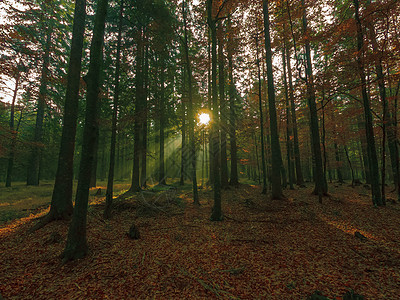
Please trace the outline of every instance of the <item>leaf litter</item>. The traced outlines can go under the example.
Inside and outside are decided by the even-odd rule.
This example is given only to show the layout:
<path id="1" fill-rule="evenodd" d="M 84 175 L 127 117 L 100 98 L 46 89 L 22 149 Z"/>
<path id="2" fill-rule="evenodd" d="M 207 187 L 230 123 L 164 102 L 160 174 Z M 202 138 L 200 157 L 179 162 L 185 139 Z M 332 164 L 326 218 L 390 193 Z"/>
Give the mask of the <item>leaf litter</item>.
<path id="1" fill-rule="evenodd" d="M 257 186 L 243 185 L 223 192 L 224 222 L 211 222 L 212 194 L 207 188 L 200 191 L 202 206 L 193 206 L 190 193 L 177 191 L 173 199 L 147 198 L 145 202 L 139 195 L 125 197 L 117 203 L 113 218 L 109 221 L 101 219 L 104 197 L 91 204 L 88 216 L 87 234 L 90 251 L 86 258 L 62 265 L 59 256 L 64 249 L 69 223 L 65 221 L 54 222 L 32 234 L 28 232 L 38 214 L 0 226 L 0 294 L 6 299 L 90 299 L 169 298 L 182 299 L 197 298 L 246 299 L 305 299 L 317 289 L 330 299 L 340 299 L 348 290 L 353 290 L 367 299 L 398 299 L 400 292 L 400 230 L 399 205 L 389 202 L 386 207 L 373 208 L 369 197 L 362 196 L 362 187 L 352 188 L 345 186 L 337 187 L 321 206 L 316 197 L 311 195 L 312 187 L 285 192 L 286 200 L 269 200 Z M 130 240 L 126 234 L 133 222 L 139 228 L 141 239 Z M 356 232 L 366 238 L 357 238 Z M 145 203 L 145 208 L 139 206 Z"/>

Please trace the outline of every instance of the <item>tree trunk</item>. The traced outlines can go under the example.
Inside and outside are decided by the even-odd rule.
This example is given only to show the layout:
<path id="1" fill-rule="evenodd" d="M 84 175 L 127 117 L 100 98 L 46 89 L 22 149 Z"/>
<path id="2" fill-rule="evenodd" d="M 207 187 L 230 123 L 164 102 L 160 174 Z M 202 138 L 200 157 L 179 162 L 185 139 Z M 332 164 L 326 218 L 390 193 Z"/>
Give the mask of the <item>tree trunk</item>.
<path id="1" fill-rule="evenodd" d="M 110 146 L 110 162 L 109 167 L 107 187 L 106 196 L 106 204 L 104 212 L 104 219 L 110 219 L 111 215 L 111 211 L 113 200 L 113 185 L 114 179 L 115 157 L 117 130 L 118 108 L 119 104 L 120 80 L 120 62 L 121 50 L 122 32 L 123 10 L 123 0 L 121 0 L 120 3 L 119 21 L 118 30 L 117 48 L 116 63 L 115 77 L 114 90 L 114 103 L 112 119 L 111 139 Z"/>
<path id="2" fill-rule="evenodd" d="M 229 184 L 228 177 L 227 152 L 227 134 L 228 130 L 227 119 L 227 105 L 225 95 L 225 90 L 224 57 L 223 49 L 224 45 L 224 35 L 223 24 L 221 20 L 218 27 L 218 61 L 219 83 L 219 90 L 220 112 L 220 122 L 221 152 L 221 188 L 227 189 Z"/>
<path id="3" fill-rule="evenodd" d="M 385 204 L 381 196 L 381 192 L 379 186 L 379 172 L 378 163 L 373 130 L 373 123 L 371 110 L 370 105 L 370 100 L 367 93 L 367 87 L 365 73 L 364 69 L 363 54 L 364 52 L 363 47 L 363 32 L 361 22 L 359 15 L 359 0 L 353 0 L 355 8 L 355 19 L 357 27 L 357 60 L 358 70 L 361 82 L 362 95 L 364 108 L 367 145 L 368 158 L 370 170 L 371 181 L 372 197 L 372 201 L 374 205 L 380 206 Z"/>
<path id="4" fill-rule="evenodd" d="M 212 116 L 211 138 L 212 152 L 212 166 L 214 198 L 214 203 L 211 218 L 212 221 L 221 221 L 223 218 L 221 204 L 221 189 L 220 166 L 219 124 L 219 119 L 218 114 L 219 108 L 218 101 L 217 78 L 217 48 L 216 20 L 214 19 L 212 10 L 213 4 L 213 0 L 207 0 L 207 7 L 208 23 L 211 33 L 211 46 L 212 74 L 211 79 L 212 101 L 212 109 L 213 107 Z"/>
<path id="5" fill-rule="evenodd" d="M 235 87 L 233 75 L 233 48 L 233 32 L 231 26 L 231 20 L 229 15 L 228 20 L 228 43 L 227 47 L 228 63 L 228 71 L 229 83 L 228 88 L 229 98 L 230 114 L 229 125 L 230 147 L 231 163 L 230 184 L 236 187 L 239 185 L 238 172 L 237 166 L 238 162 L 237 155 L 236 132 L 236 123 L 235 100 Z"/>
<path id="6" fill-rule="evenodd" d="M 159 184 L 166 185 L 165 170 L 165 108 L 166 110 L 165 101 L 165 59 L 162 53 L 161 58 L 160 82 L 160 91 L 159 114 L 160 124 L 159 135 Z"/>
<path id="7" fill-rule="evenodd" d="M 327 185 L 326 180 L 324 176 L 322 158 L 320 144 L 320 136 L 319 132 L 318 119 L 315 95 L 315 91 L 313 74 L 311 56 L 310 40 L 307 37 L 305 42 L 306 56 L 306 81 L 307 87 L 308 103 L 310 111 L 310 128 L 312 139 L 312 145 L 313 153 L 315 161 L 315 189 L 314 193 L 319 195 L 319 202 L 322 203 L 322 195 L 327 193 Z M 303 25 L 304 35 L 308 36 L 308 28 L 304 0 L 302 0 L 303 10 Z"/>
<path id="8" fill-rule="evenodd" d="M 271 176 L 272 186 L 271 184 L 272 192 L 272 199 L 281 199 L 283 196 L 282 192 L 281 179 L 281 173 L 283 166 L 279 138 L 276 109 L 275 102 L 275 91 L 273 75 L 272 56 L 270 33 L 270 24 L 269 17 L 268 0 L 263 0 L 263 11 L 265 34 L 266 63 L 267 67 L 268 91 L 268 98 L 270 123 L 271 145 L 271 157 L 272 169 Z"/>
<path id="9" fill-rule="evenodd" d="M 290 121 L 291 119 L 290 114 L 290 110 L 288 90 L 287 80 L 286 65 L 286 58 L 285 56 L 286 40 L 284 44 L 285 47 L 282 50 L 283 73 L 283 79 L 285 96 L 286 106 L 286 141 L 287 159 L 288 169 L 289 187 L 292 191 L 294 189 L 293 182 L 294 173 L 293 175 L 292 153 L 292 143 L 291 138 L 292 134 Z"/>
<path id="10" fill-rule="evenodd" d="M 191 64 L 189 56 L 189 51 L 187 29 L 186 17 L 185 6 L 185 0 L 182 4 L 182 8 L 184 27 L 184 40 L 185 60 L 186 68 L 188 79 L 188 104 L 189 138 L 190 156 L 191 164 L 192 178 L 193 200 L 194 204 L 200 205 L 198 193 L 196 169 L 196 157 L 194 123 L 193 97 L 192 86 L 192 71 Z"/>
<path id="11" fill-rule="evenodd" d="M 292 121 L 293 137 L 293 146 L 295 162 L 296 176 L 296 183 L 300 186 L 304 186 L 304 180 L 301 165 L 300 151 L 299 146 L 299 142 L 297 126 L 296 112 L 296 108 L 294 100 L 294 89 L 292 79 L 292 72 L 290 58 L 289 45 L 286 45 L 286 58 L 288 73 L 289 92 L 290 104 L 291 117 Z"/>
<path id="12" fill-rule="evenodd" d="M 141 190 L 140 183 L 140 166 L 141 144 L 141 125 L 143 121 L 144 110 L 143 105 L 144 101 L 143 76 L 143 59 L 144 53 L 143 28 L 141 25 L 137 33 L 137 43 L 136 66 L 136 92 L 134 120 L 134 146 L 133 159 L 132 180 L 130 192 L 137 192 Z"/>
<path id="13" fill-rule="evenodd" d="M 258 83 L 258 88 L 259 108 L 260 128 L 261 134 L 260 132 L 261 150 L 262 172 L 263 185 L 262 186 L 262 194 L 266 194 L 267 192 L 267 181 L 266 176 L 267 178 L 266 165 L 265 153 L 264 132 L 264 122 L 262 104 L 262 98 L 261 77 L 261 73 L 259 56 L 258 43 L 258 35 L 256 35 L 256 61 L 257 65 Z M 258 160 L 258 155 L 257 158 Z"/>
<path id="14" fill-rule="evenodd" d="M 62 219 L 67 219 L 71 216 L 73 209 L 72 201 L 73 181 L 73 172 L 76 130 L 77 125 L 79 94 L 81 66 L 86 14 L 86 0 L 76 0 L 75 5 L 74 18 L 70 57 L 69 62 L 67 78 L 67 82 L 61 142 L 57 170 L 54 188 L 53 190 L 50 211 L 43 220 L 35 225 L 32 230 L 38 229 L 53 220 Z"/>
<path id="15" fill-rule="evenodd" d="M 74 210 L 71 223 L 69 228 L 67 241 L 65 249 L 63 253 L 63 262 L 84 257 L 87 253 L 88 249 L 86 235 L 86 223 L 91 169 L 93 160 L 94 150 L 94 141 L 98 115 L 97 105 L 99 96 L 100 82 L 100 76 L 102 65 L 102 50 L 104 35 L 105 22 L 108 4 L 108 0 L 99 0 L 97 6 L 94 25 L 92 42 L 90 50 L 90 58 L 86 104 L 85 120 L 82 149 L 82 155 L 80 164 L 78 184 Z"/>
<path id="16" fill-rule="evenodd" d="M 142 188 L 147 188 L 147 155 L 148 133 L 148 105 L 147 100 L 148 102 L 149 68 L 149 50 L 146 42 L 146 46 L 144 58 L 144 99 L 144 103 L 143 120 L 141 132 L 142 132 L 142 143 L 141 148 L 142 146 L 141 159 L 141 174 L 140 178 Z M 146 39 L 147 42 L 147 36 Z"/>
<path id="17" fill-rule="evenodd" d="M 11 187 L 12 181 L 12 174 L 14 161 L 15 151 L 15 147 L 16 143 L 17 135 L 14 129 L 15 107 L 16 100 L 18 92 L 20 81 L 21 75 L 19 70 L 17 70 L 17 73 L 15 78 L 16 82 L 15 83 L 15 87 L 13 92 L 13 96 L 11 104 L 10 120 L 9 125 L 11 136 L 11 145 L 9 153 L 7 169 L 6 182 L 6 187 Z"/>
<path id="18" fill-rule="evenodd" d="M 182 97 L 182 118 L 181 123 L 182 121 L 181 128 L 182 135 L 181 156 L 181 164 L 180 181 L 180 185 L 184 185 L 184 181 L 186 178 L 186 151 L 187 153 L 186 147 L 187 149 L 186 142 L 186 106 L 185 101 L 186 101 L 184 93 L 185 93 L 185 75 L 184 68 L 182 68 L 182 75 L 183 73 L 182 79 L 183 83 L 182 90 L 183 88 Z"/>
<path id="19" fill-rule="evenodd" d="M 39 185 L 39 169 L 41 154 L 41 150 L 43 138 L 43 131 L 44 111 L 46 106 L 46 102 L 45 100 L 47 92 L 48 75 L 49 71 L 50 55 L 51 39 L 52 29 L 49 27 L 47 35 L 46 42 L 43 59 L 43 65 L 41 75 L 41 81 L 39 91 L 37 107 L 37 111 L 35 128 L 34 135 L 34 144 L 31 150 L 30 160 L 29 160 L 27 176 L 27 185 L 32 185 L 36 186 Z"/>
<path id="20" fill-rule="evenodd" d="M 96 123 L 96 127 L 94 141 L 94 151 L 92 165 L 90 177 L 90 188 L 95 188 L 97 185 L 97 177 L 98 157 L 99 144 L 100 132 L 99 125 L 100 124 Z"/>

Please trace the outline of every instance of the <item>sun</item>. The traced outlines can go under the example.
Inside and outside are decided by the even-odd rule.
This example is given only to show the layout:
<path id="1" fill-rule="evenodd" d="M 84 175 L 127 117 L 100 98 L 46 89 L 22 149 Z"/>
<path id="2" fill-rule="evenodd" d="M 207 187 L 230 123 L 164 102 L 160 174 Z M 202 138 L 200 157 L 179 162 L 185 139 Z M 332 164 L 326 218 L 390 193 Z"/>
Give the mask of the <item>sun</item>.
<path id="1" fill-rule="evenodd" d="M 199 123 L 203 125 L 207 125 L 210 121 L 210 115 L 207 113 L 203 113 L 199 114 Z"/>

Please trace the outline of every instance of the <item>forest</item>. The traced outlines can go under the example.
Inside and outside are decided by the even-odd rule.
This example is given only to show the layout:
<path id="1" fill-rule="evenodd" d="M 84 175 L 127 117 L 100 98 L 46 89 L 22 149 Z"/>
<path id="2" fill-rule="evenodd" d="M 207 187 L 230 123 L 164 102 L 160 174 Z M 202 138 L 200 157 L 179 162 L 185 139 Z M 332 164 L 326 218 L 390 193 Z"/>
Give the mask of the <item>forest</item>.
<path id="1" fill-rule="evenodd" d="M 400 299 L 400 135 L 399 130 L 400 50 L 400 2 L 396 0 L 170 0 L 2 0 L 0 8 L 0 299 L 189 299 L 300 299 L 321 300 Z"/>

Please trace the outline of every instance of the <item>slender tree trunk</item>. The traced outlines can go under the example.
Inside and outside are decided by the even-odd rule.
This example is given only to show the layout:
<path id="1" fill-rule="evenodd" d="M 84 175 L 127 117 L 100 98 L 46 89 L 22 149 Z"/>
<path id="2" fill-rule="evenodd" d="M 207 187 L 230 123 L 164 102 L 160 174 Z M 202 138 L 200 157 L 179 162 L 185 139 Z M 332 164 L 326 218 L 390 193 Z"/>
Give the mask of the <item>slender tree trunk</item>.
<path id="1" fill-rule="evenodd" d="M 144 101 L 143 76 L 143 67 L 144 45 L 143 26 L 141 26 L 137 33 L 137 44 L 136 67 L 136 92 L 134 120 L 134 145 L 133 162 L 132 177 L 132 181 L 130 189 L 131 192 L 138 192 L 141 190 L 140 183 L 140 157 L 142 149 L 141 148 L 141 125 L 143 121 L 144 110 L 143 105 Z"/>
<path id="2" fill-rule="evenodd" d="M 213 16 L 213 0 L 207 0 L 207 7 L 208 23 L 211 33 L 211 49 L 212 71 L 211 81 L 212 99 L 212 125 L 211 129 L 212 151 L 212 159 L 213 161 L 212 166 L 214 198 L 214 203 L 211 218 L 212 221 L 221 221 L 223 218 L 221 204 L 221 188 L 220 165 L 220 154 L 219 131 L 219 119 L 218 115 L 219 109 L 218 100 L 217 77 L 217 45 L 216 22 Z"/>
<path id="3" fill-rule="evenodd" d="M 370 100 L 368 96 L 367 90 L 367 86 L 364 68 L 363 57 L 363 49 L 364 45 L 363 38 L 363 32 L 361 22 L 359 15 L 359 0 L 353 0 L 355 8 L 355 17 L 357 28 L 357 47 L 358 51 L 357 58 L 358 70 L 361 82 L 362 95 L 364 108 L 366 133 L 367 145 L 368 159 L 369 163 L 371 180 L 372 196 L 372 201 L 374 205 L 380 206 L 385 204 L 382 198 L 381 193 L 379 186 L 379 172 L 378 163 L 373 130 L 373 123 L 371 110 L 370 105 Z"/>
<path id="4" fill-rule="evenodd" d="M 256 35 L 256 61 L 257 65 L 258 83 L 258 88 L 259 108 L 260 128 L 261 134 L 260 132 L 261 150 L 262 172 L 262 178 L 263 182 L 262 189 L 262 194 L 266 194 L 267 192 L 267 182 L 266 175 L 267 177 L 266 166 L 265 152 L 264 133 L 264 122 L 262 104 L 262 98 L 261 77 L 261 73 L 259 56 L 258 43 L 258 35 Z M 258 160 L 258 155 L 257 158 Z"/>
<path id="5" fill-rule="evenodd" d="M 43 131 L 44 111 L 46 106 L 46 102 L 45 100 L 47 92 L 48 75 L 49 71 L 50 55 L 51 39 L 52 29 L 49 27 L 46 39 L 46 43 L 43 58 L 43 65 L 41 75 L 41 81 L 39 91 L 37 107 L 36 123 L 35 125 L 34 140 L 35 144 L 32 148 L 28 166 L 27 179 L 27 185 L 32 185 L 36 186 L 39 185 L 39 169 L 41 154 L 41 150 L 43 138 Z"/>
<path id="6" fill-rule="evenodd" d="M 82 149 L 82 154 L 79 172 L 79 177 L 74 210 L 71 223 L 69 228 L 67 241 L 65 249 L 63 253 L 63 262 L 84 257 L 87 253 L 88 249 L 86 235 L 86 223 L 91 169 L 93 160 L 94 150 L 94 137 L 97 124 L 98 112 L 97 105 L 99 96 L 102 53 L 104 34 L 105 22 L 108 4 L 108 0 L 99 0 L 97 6 L 94 25 L 92 42 L 90 50 L 90 58 L 86 104 L 85 120 Z"/>
<path id="7" fill-rule="evenodd" d="M 185 81 L 186 74 L 185 76 L 184 68 L 182 68 L 182 75 L 183 73 L 182 79 L 183 83 L 182 102 L 182 123 L 181 128 L 182 136 L 181 157 L 181 164 L 180 185 L 184 185 L 184 181 L 186 177 L 186 148 L 187 148 L 186 143 L 186 106 L 185 101 L 186 103 L 185 90 Z"/>
<path id="8" fill-rule="evenodd" d="M 349 166 L 351 170 L 352 181 L 351 186 L 354 187 L 355 180 L 354 171 L 349 155 L 348 150 L 346 144 L 344 147 L 345 152 L 349 165 Z"/>
<path id="9" fill-rule="evenodd" d="M 229 184 L 228 177 L 227 152 L 227 134 L 228 130 L 227 119 L 228 112 L 227 111 L 227 105 L 225 95 L 225 81 L 224 54 L 223 50 L 224 46 L 224 35 L 223 24 L 221 20 L 218 27 L 218 64 L 219 84 L 219 88 L 220 114 L 220 125 L 221 133 L 220 131 L 221 143 L 221 186 L 223 189 L 227 189 Z"/>
<path id="10" fill-rule="evenodd" d="M 107 187 L 106 196 L 106 204 L 104 212 L 104 218 L 108 220 L 111 216 L 111 211 L 113 200 L 113 187 L 114 179 L 115 159 L 115 155 L 117 132 L 118 111 L 119 103 L 120 81 L 120 62 L 121 50 L 122 32 L 123 10 L 123 0 L 121 0 L 120 3 L 119 21 L 118 30 L 117 48 L 116 65 L 115 75 L 114 92 L 114 103 L 112 119 L 111 139 L 110 148 L 110 163 L 109 167 Z"/>
<path id="11" fill-rule="evenodd" d="M 304 180 L 301 165 L 301 161 L 299 143 L 296 114 L 296 108 L 294 100 L 294 89 L 292 79 L 292 72 L 290 58 L 289 45 L 286 45 L 286 58 L 288 73 L 289 92 L 290 104 L 291 116 L 292 120 L 293 138 L 293 146 L 295 162 L 296 172 L 296 183 L 300 186 L 304 186 Z"/>
<path id="12" fill-rule="evenodd" d="M 277 122 L 277 118 L 275 102 L 275 91 L 273 75 L 272 58 L 270 31 L 269 11 L 268 6 L 268 0 L 263 0 L 263 10 L 265 34 L 266 63 L 267 65 L 268 93 L 269 112 L 270 122 L 271 144 L 272 179 L 272 199 L 281 199 L 283 196 L 282 192 L 281 179 L 281 173 L 283 166 L 279 138 Z"/>
<path id="13" fill-rule="evenodd" d="M 193 199 L 195 205 L 200 205 L 198 193 L 197 181 L 197 177 L 196 173 L 197 169 L 196 164 L 196 155 L 194 131 L 194 114 L 193 103 L 192 80 L 192 71 L 191 64 L 189 56 L 189 50 L 187 30 L 186 16 L 185 7 L 185 1 L 183 1 L 182 6 L 184 25 L 184 41 L 185 57 L 186 69 L 188 77 L 188 97 L 189 95 L 188 104 L 188 110 L 189 132 L 189 140 L 190 154 L 192 177 Z"/>
<path id="14" fill-rule="evenodd" d="M 159 141 L 159 184 L 166 185 L 165 170 L 165 107 L 166 109 L 165 102 L 165 59 L 162 54 L 161 56 L 160 85 L 160 92 L 159 115 L 160 120 Z"/>
<path id="15" fill-rule="evenodd" d="M 293 179 L 294 175 L 292 172 L 293 170 L 292 165 L 292 145 L 291 136 L 292 136 L 290 120 L 291 120 L 290 111 L 289 99 L 288 90 L 287 80 L 286 65 L 285 48 L 287 47 L 284 47 L 282 50 L 283 73 L 283 79 L 285 95 L 286 105 L 286 141 L 287 157 L 288 171 L 289 183 L 289 187 L 292 191 L 294 188 L 293 183 Z M 286 41 L 285 40 L 285 44 L 284 46 L 286 46 Z"/>
<path id="16" fill-rule="evenodd" d="M 342 167 L 342 163 L 340 159 L 339 150 L 339 148 L 336 142 L 334 144 L 335 152 L 335 156 L 337 167 L 336 166 L 338 181 L 340 183 L 344 183 L 341 169 Z"/>
<path id="17" fill-rule="evenodd" d="M 143 120 L 141 132 L 142 132 L 142 139 L 141 150 L 142 148 L 141 157 L 141 180 L 140 178 L 142 188 L 147 188 L 147 155 L 148 133 L 148 100 L 149 78 L 149 51 L 147 43 L 147 35 L 146 37 L 146 42 L 144 60 L 144 100 Z"/>
<path id="18" fill-rule="evenodd" d="M 100 136 L 100 132 L 99 125 L 100 124 L 96 123 L 96 127 L 94 139 L 94 151 L 92 163 L 93 164 L 91 169 L 90 182 L 90 188 L 95 188 L 97 185 L 97 176 L 98 158 L 99 142 Z"/>
<path id="19" fill-rule="evenodd" d="M 9 153 L 7 169 L 6 182 L 6 187 L 11 187 L 12 181 L 12 175 L 14 160 L 15 152 L 15 148 L 17 136 L 17 134 L 14 129 L 15 107 L 16 100 L 18 92 L 20 81 L 20 79 L 21 75 L 19 70 L 18 69 L 15 79 L 15 87 L 13 92 L 13 96 L 11 104 L 10 120 L 9 125 L 11 136 L 11 145 Z"/>
<path id="20" fill-rule="evenodd" d="M 312 145 L 313 153 L 315 160 L 315 189 L 314 193 L 319 195 L 319 202 L 322 203 L 322 195 L 327 193 L 327 185 L 326 180 L 324 176 L 322 158 L 320 144 L 320 139 L 318 121 L 317 109 L 316 104 L 314 83 L 312 66 L 311 55 L 311 51 L 309 39 L 307 38 L 305 42 L 306 54 L 306 78 L 308 99 L 308 103 L 310 111 L 310 128 L 312 139 Z M 308 36 L 308 28 L 305 8 L 304 4 L 304 0 L 302 0 L 303 9 L 303 26 L 304 34 Z"/>
<path id="21" fill-rule="evenodd" d="M 233 32 L 231 26 L 231 20 L 229 15 L 228 20 L 228 43 L 227 48 L 228 68 L 228 72 L 229 82 L 228 86 L 229 102 L 230 110 L 229 125 L 230 147 L 231 163 L 230 184 L 236 187 L 239 185 L 238 172 L 237 164 L 238 164 L 237 152 L 236 131 L 236 123 L 235 100 L 235 87 L 233 73 Z"/>
<path id="22" fill-rule="evenodd" d="M 213 102 L 212 104 L 213 99 L 212 88 L 212 58 L 211 33 L 211 29 L 209 29 L 208 32 L 208 86 L 208 109 L 210 112 L 210 117 L 212 117 L 212 110 Z M 214 178 L 213 155 L 212 138 L 213 136 L 211 132 L 213 130 L 210 130 L 209 141 L 209 183 L 212 187 L 214 184 Z"/>

